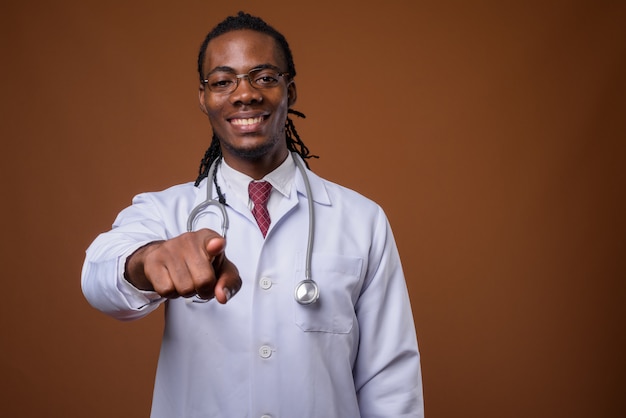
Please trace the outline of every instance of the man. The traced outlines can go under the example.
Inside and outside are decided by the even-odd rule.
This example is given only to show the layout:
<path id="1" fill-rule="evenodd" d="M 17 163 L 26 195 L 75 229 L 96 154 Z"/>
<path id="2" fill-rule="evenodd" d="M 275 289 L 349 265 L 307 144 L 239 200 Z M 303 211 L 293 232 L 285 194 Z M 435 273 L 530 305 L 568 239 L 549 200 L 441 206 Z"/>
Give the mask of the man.
<path id="1" fill-rule="evenodd" d="M 166 418 L 181 417 L 423 417 L 423 406 L 419 355 L 407 291 L 395 243 L 386 217 L 378 205 L 352 191 L 322 179 L 301 165 L 308 152 L 287 116 L 296 100 L 295 68 L 289 47 L 283 36 L 260 19 L 241 12 L 217 25 L 207 36 L 199 54 L 200 106 L 213 127 L 213 141 L 205 156 L 197 182 L 179 185 L 158 193 L 142 193 L 117 217 L 112 230 L 99 236 L 88 249 L 82 276 L 83 293 L 93 306 L 118 319 L 142 318 L 165 302 L 165 328 L 154 390 L 152 417 Z M 211 197 L 222 201 L 229 224 L 225 238 L 215 231 L 222 231 L 223 215 L 215 206 L 203 206 L 208 185 L 212 190 Z M 320 295 L 294 292 L 297 285 L 310 272 Z M 270 198 L 265 204 L 249 196 L 249 189 L 261 187 Z M 312 224 L 314 244 L 308 246 L 307 232 Z M 298 296 L 312 296 L 308 301 L 297 300 Z"/>

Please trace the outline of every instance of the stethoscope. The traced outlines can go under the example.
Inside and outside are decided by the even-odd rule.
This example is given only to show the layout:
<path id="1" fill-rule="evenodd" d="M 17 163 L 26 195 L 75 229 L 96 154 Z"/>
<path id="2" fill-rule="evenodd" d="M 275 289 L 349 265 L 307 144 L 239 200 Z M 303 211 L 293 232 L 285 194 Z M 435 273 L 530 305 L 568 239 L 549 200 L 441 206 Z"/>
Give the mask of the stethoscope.
<path id="1" fill-rule="evenodd" d="M 305 274 L 305 278 L 296 285 L 294 293 L 294 297 L 297 302 L 302 305 L 308 305 L 316 302 L 319 298 L 319 288 L 317 284 L 311 277 L 311 265 L 314 230 L 314 212 L 312 194 L 310 183 L 303 162 L 296 153 L 292 152 L 293 159 L 301 173 L 304 181 L 308 200 L 308 237 L 306 255 Z M 217 206 L 222 215 L 221 234 L 225 238 L 229 225 L 229 219 L 226 210 L 225 205 L 219 201 L 212 198 L 212 183 L 215 181 L 216 169 L 219 159 L 212 163 L 207 176 L 207 198 L 190 212 L 187 223 L 187 232 L 193 231 L 193 224 L 198 215 L 204 210 L 210 206 Z M 209 301 L 198 297 L 194 297 L 192 302 L 204 303 Z"/>

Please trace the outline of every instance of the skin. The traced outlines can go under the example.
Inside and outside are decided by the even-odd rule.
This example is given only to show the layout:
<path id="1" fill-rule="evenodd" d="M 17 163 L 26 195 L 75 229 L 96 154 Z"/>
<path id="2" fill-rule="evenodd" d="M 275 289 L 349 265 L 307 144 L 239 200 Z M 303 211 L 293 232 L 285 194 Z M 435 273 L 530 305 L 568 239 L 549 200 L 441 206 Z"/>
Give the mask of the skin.
<path id="1" fill-rule="evenodd" d="M 190 297 L 195 295 L 208 300 L 214 298 L 221 303 L 227 303 L 230 298 L 239 291 L 242 283 L 236 266 L 226 258 L 224 252 L 226 243 L 224 238 L 214 231 L 207 229 L 202 229 L 197 231 L 184 233 L 177 237 L 164 241 L 157 241 L 140 248 L 127 259 L 125 274 L 126 279 L 138 289 L 156 291 L 160 296 L 165 298 Z"/>
<path id="2" fill-rule="evenodd" d="M 199 91 L 200 109 L 208 116 L 214 132 L 219 139 L 223 158 L 229 166 L 256 179 L 260 179 L 280 165 L 286 158 L 288 154 L 285 138 L 285 124 L 288 108 L 296 102 L 296 87 L 294 81 L 282 76 L 279 85 L 275 88 L 259 90 L 251 86 L 247 79 L 242 79 L 234 92 L 227 95 L 213 93 L 201 83 Z M 250 30 L 238 30 L 226 33 L 210 41 L 208 45 L 204 65 L 207 74 L 217 68 L 229 68 L 237 74 L 243 74 L 258 66 L 269 64 L 284 71 L 287 67 L 285 59 L 279 47 L 271 36 Z M 251 125 L 236 125 L 236 119 L 262 117 L 262 121 Z"/>
<path id="3" fill-rule="evenodd" d="M 287 77 L 282 77 L 279 85 L 270 89 L 257 90 L 245 79 L 241 80 L 236 90 L 228 95 L 212 93 L 201 84 L 199 90 L 200 109 L 207 115 L 214 131 L 220 142 L 223 158 L 231 167 L 256 179 L 260 179 L 280 165 L 288 155 L 285 137 L 285 123 L 287 116 L 287 109 L 296 102 L 296 84 Z M 127 259 L 125 278 L 138 289 L 155 291 L 161 296 L 167 298 L 198 296 L 204 299 L 214 298 L 221 303 L 225 303 L 241 289 L 242 282 L 236 267 L 224 254 L 226 242 L 217 232 L 207 229 L 184 233 L 170 240 L 153 242 L 140 248 Z M 218 67 L 231 69 L 237 74 L 243 74 L 260 65 L 268 64 L 283 70 L 287 67 L 282 53 L 272 36 L 249 30 L 239 30 L 226 33 L 211 40 L 207 46 L 204 68 L 209 72 Z M 243 125 L 237 123 L 237 119 L 261 118 L 257 123 Z"/>

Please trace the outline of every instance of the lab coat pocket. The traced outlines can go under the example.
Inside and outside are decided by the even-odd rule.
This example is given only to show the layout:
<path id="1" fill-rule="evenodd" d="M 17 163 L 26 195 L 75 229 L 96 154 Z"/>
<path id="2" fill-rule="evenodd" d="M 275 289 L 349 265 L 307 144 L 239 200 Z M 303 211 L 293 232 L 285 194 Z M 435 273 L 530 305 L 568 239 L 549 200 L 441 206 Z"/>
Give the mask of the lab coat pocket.
<path id="1" fill-rule="evenodd" d="M 352 330 L 356 317 L 354 306 L 359 293 L 357 288 L 360 282 L 360 274 L 363 261 L 362 258 L 339 255 L 314 253 L 312 257 L 311 278 L 318 284 L 320 296 L 317 302 L 309 305 L 304 305 L 294 302 L 295 316 L 295 322 L 299 328 L 306 332 L 320 332 L 346 334 Z M 296 276 L 294 280 L 294 288 L 304 277 L 305 256 L 301 255 L 298 259 Z"/>

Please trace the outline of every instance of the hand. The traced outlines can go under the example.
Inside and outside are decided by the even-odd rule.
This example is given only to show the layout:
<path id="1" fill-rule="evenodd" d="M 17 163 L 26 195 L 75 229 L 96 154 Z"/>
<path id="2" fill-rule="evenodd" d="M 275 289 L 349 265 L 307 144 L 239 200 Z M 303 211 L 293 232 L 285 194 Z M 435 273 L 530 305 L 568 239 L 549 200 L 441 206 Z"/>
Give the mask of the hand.
<path id="1" fill-rule="evenodd" d="M 189 232 L 165 241 L 156 241 L 140 248 L 127 259 L 125 272 L 125 276 L 128 281 L 140 290 L 154 290 L 161 296 L 166 298 L 189 297 L 196 295 L 203 299 L 210 299 L 214 297 L 222 304 L 226 303 L 241 287 L 242 283 L 238 270 L 234 264 L 227 259 L 224 253 L 226 243 L 224 238 L 213 230 L 203 229 L 193 232 Z"/>

